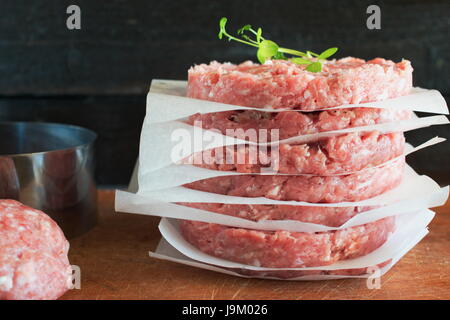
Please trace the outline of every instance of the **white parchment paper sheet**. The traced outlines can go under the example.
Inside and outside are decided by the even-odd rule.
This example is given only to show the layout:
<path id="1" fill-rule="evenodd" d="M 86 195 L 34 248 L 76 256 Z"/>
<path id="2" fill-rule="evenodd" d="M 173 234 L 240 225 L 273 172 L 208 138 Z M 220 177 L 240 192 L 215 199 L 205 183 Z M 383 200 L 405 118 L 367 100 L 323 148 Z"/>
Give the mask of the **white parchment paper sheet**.
<path id="1" fill-rule="evenodd" d="M 263 197 L 242 197 L 225 195 L 200 191 L 181 187 L 174 187 L 166 189 L 154 190 L 146 190 L 145 186 L 139 184 L 139 190 L 137 195 L 150 198 L 158 201 L 169 202 L 220 203 L 233 204 L 265 204 L 270 205 L 275 204 L 282 205 L 338 207 L 359 206 L 368 206 L 385 205 L 414 197 L 418 197 L 421 195 L 434 193 L 440 190 L 439 185 L 430 178 L 424 175 L 419 175 L 410 167 L 406 164 L 403 180 L 399 186 L 378 196 L 364 200 L 352 202 L 326 203 L 313 203 L 301 201 L 289 201 L 275 200 Z"/>
<path id="2" fill-rule="evenodd" d="M 265 170 L 261 172 L 251 173 L 242 173 L 234 171 L 224 171 L 212 170 L 195 166 L 188 164 L 173 164 L 154 171 L 140 170 L 139 177 L 139 184 L 148 191 L 169 188 L 179 186 L 196 181 L 220 176 L 243 175 L 286 175 L 293 176 L 297 175 L 308 176 L 314 176 L 310 174 L 285 174 L 270 170 Z M 378 167 L 385 166 L 390 164 L 398 159 L 425 148 L 436 144 L 445 141 L 445 138 L 435 137 L 416 147 L 407 144 L 403 154 L 375 167 Z M 339 174 L 329 175 L 330 176 L 337 176 L 355 173 L 355 170 Z M 374 167 L 371 167 L 358 171 L 361 172 Z"/>
<path id="3" fill-rule="evenodd" d="M 333 203 L 315 203 L 288 201 L 279 201 L 262 198 L 253 198 L 235 197 L 212 194 L 184 188 L 172 188 L 167 191 L 161 190 L 154 192 L 138 192 L 136 175 L 140 168 L 137 163 L 128 191 L 116 190 L 115 210 L 119 212 L 158 216 L 171 218 L 191 220 L 259 230 L 283 230 L 295 232 L 319 232 L 335 230 L 363 224 L 389 216 L 416 211 L 420 208 L 429 208 L 444 205 L 449 197 L 449 186 L 442 188 L 430 178 L 426 176 L 419 176 L 410 166 L 406 167 L 404 180 L 400 186 L 388 192 L 373 198 L 357 202 Z M 378 208 L 366 211 L 358 214 L 339 227 L 331 227 L 323 225 L 290 220 L 269 220 L 253 221 L 237 217 L 230 216 L 180 205 L 172 202 L 180 202 L 178 191 L 193 191 L 195 202 L 218 203 L 225 198 L 230 203 L 248 203 L 255 199 L 259 202 L 275 201 L 278 204 L 331 207 L 366 206 L 383 206 Z"/>
<path id="4" fill-rule="evenodd" d="M 206 113 L 227 111 L 234 110 L 254 110 L 266 112 L 280 112 L 292 109 L 251 108 L 189 98 L 186 97 L 186 91 L 187 81 L 162 80 L 156 79 L 152 81 L 149 93 L 147 97 L 147 106 L 151 106 L 147 111 L 150 117 L 149 121 L 154 123 L 182 119 L 197 113 Z M 440 114 L 448 114 L 448 109 L 445 100 L 438 90 L 431 90 L 419 88 L 413 88 L 411 94 L 397 98 L 374 102 L 358 104 L 341 105 L 337 107 L 320 109 L 315 111 L 347 108 L 364 107 L 374 108 L 399 109 L 417 111 Z"/>
<path id="5" fill-rule="evenodd" d="M 147 197 L 143 197 L 129 192 L 117 191 L 116 196 L 116 211 L 123 212 L 172 218 L 198 221 L 257 230 L 284 230 L 294 232 L 321 232 L 342 229 L 367 223 L 389 216 L 406 213 L 414 212 L 419 208 L 429 208 L 444 205 L 447 199 L 449 192 L 449 187 L 438 189 L 435 193 L 418 195 L 392 204 L 360 213 L 351 218 L 344 224 L 339 227 L 331 227 L 323 225 L 292 220 L 267 220 L 253 221 L 238 217 L 235 217 L 180 205 L 173 203 L 164 202 Z"/>
<path id="6" fill-rule="evenodd" d="M 258 271 L 289 270 L 338 270 L 369 267 L 386 261 L 392 259 L 391 263 L 381 269 L 381 275 L 388 271 L 402 256 L 416 245 L 428 232 L 426 227 L 433 217 L 434 213 L 428 210 L 416 212 L 414 219 L 407 218 L 406 221 L 397 221 L 400 225 L 397 230 L 383 246 L 371 253 L 363 257 L 339 262 L 329 266 L 304 268 L 264 268 L 245 265 L 210 256 L 203 253 L 185 241 L 178 231 L 176 221 L 168 221 L 165 219 L 161 220 L 160 229 L 163 234 L 164 239 L 162 239 L 155 253 L 150 252 L 150 256 L 160 259 L 172 261 L 209 270 L 245 277 L 230 270 L 220 268 L 234 268 Z M 304 276 L 288 280 L 317 280 L 332 279 L 352 277 L 367 277 L 367 275 L 356 276 L 316 275 L 314 276 Z"/>
<path id="7" fill-rule="evenodd" d="M 147 115 L 141 133 L 139 162 L 141 163 L 141 169 L 140 173 L 145 174 L 179 162 L 194 153 L 214 148 L 235 145 L 243 145 L 243 144 L 263 146 L 276 146 L 280 144 L 303 144 L 317 141 L 324 138 L 329 138 L 352 132 L 366 132 L 377 131 L 382 134 L 394 132 L 404 132 L 434 125 L 441 125 L 450 123 L 447 117 L 443 115 L 419 118 L 415 118 L 408 120 L 357 127 L 312 134 L 297 136 L 282 140 L 263 143 L 258 143 L 227 136 L 215 131 L 207 130 L 176 121 L 161 123 L 152 123 L 148 122 L 149 117 Z"/>
<path id="8" fill-rule="evenodd" d="M 289 281 L 301 280 L 305 281 L 310 280 L 327 280 L 349 278 L 366 278 L 371 275 L 309 275 L 287 279 L 283 279 L 267 276 L 260 276 L 256 275 L 252 276 L 243 275 L 233 271 L 212 265 L 206 264 L 192 259 L 184 255 L 173 247 L 162 237 L 155 252 L 149 252 L 149 256 L 157 259 L 169 261 L 207 270 L 226 274 L 246 278 L 256 278 L 280 280 L 291 280 Z M 409 246 L 405 246 L 403 252 L 396 257 L 388 264 L 380 269 L 379 273 L 372 275 L 375 277 L 383 276 L 387 272 L 397 263 L 399 259 L 416 245 L 428 233 L 427 229 L 417 231 L 416 235 L 411 237 L 410 240 Z"/>

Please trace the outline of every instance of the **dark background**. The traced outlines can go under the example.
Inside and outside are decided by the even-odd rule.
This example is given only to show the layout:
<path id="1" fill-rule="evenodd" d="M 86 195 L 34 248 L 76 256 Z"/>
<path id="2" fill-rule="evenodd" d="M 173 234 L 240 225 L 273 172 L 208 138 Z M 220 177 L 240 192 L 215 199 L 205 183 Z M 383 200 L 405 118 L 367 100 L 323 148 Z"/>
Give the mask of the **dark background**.
<path id="1" fill-rule="evenodd" d="M 62 0 L 46 1 L 0 0 L 0 120 L 45 121 L 77 124 L 94 130 L 100 135 L 97 144 L 97 180 L 101 185 L 127 184 L 138 153 L 139 135 L 145 112 L 145 95 L 153 78 L 186 79 L 186 71 L 193 64 L 212 60 L 238 62 L 256 57 L 253 48 L 217 40 L 219 18 L 226 15 L 229 19 L 229 29 L 234 31 L 246 23 L 263 27 L 264 35 L 287 48 L 318 51 L 337 45 L 340 49 L 336 57 L 353 56 L 370 59 L 378 56 L 398 61 L 403 58 L 411 60 L 414 68 L 414 85 L 439 90 L 449 102 L 450 92 L 449 78 L 450 68 L 450 1 L 414 1 L 410 0 L 388 1 L 338 1 L 326 0 L 304 1 L 299 0 L 287 1 L 198 1 L 176 0 L 169 1 L 121 0 L 98 1 L 88 0 Z M 430 175 L 443 185 L 450 183 L 450 144 L 446 142 L 407 157 L 411 165 L 421 173 Z M 438 126 L 407 133 L 408 140 L 415 144 L 437 135 L 450 138 L 450 126 Z M 367 30 L 366 25 L 366 7 L 371 4 L 380 5 L 382 18 L 381 30 Z M 81 30 L 67 30 L 66 25 L 66 7 L 75 3 L 81 7 Z"/>

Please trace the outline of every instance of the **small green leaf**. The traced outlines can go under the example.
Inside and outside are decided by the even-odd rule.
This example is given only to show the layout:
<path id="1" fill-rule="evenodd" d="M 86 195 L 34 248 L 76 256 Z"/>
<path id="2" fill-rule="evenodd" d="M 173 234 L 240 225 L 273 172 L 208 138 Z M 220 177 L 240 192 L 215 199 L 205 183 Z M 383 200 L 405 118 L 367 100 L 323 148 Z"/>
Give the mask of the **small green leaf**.
<path id="1" fill-rule="evenodd" d="M 258 49 L 257 54 L 258 61 L 262 64 L 264 64 L 266 59 L 266 58 L 262 53 L 261 49 Z"/>
<path id="2" fill-rule="evenodd" d="M 262 28 L 258 28 L 257 33 L 257 42 L 260 43 L 261 41 L 262 32 Z"/>
<path id="3" fill-rule="evenodd" d="M 276 43 L 270 40 L 266 40 L 262 35 L 262 28 L 259 28 L 255 31 L 250 24 L 245 25 L 238 30 L 237 33 L 240 37 L 236 37 L 227 33 L 226 26 L 228 20 L 226 17 L 222 17 L 219 22 L 220 29 L 218 34 L 218 38 L 221 39 L 225 37 L 230 41 L 234 41 L 257 48 L 257 58 L 262 63 L 269 59 L 279 59 L 288 60 L 288 58 L 284 55 L 295 56 L 289 60 L 300 65 L 306 65 L 306 70 L 313 72 L 320 72 L 322 69 L 322 64 L 326 59 L 334 54 L 338 49 L 334 47 L 323 51 L 320 55 L 311 51 L 302 52 L 297 50 L 279 47 Z M 247 33 L 246 33 L 247 31 L 257 37 L 252 39 Z"/>
<path id="4" fill-rule="evenodd" d="M 260 62 L 260 63 L 264 63 L 267 59 L 270 59 L 275 56 L 278 52 L 278 46 L 275 42 L 268 40 L 264 40 L 259 43 L 259 48 L 257 52 L 257 57 Z"/>
<path id="5" fill-rule="evenodd" d="M 274 59 L 283 60 L 287 60 L 287 57 L 283 54 L 285 53 L 279 52 L 277 52 L 273 57 Z"/>
<path id="6" fill-rule="evenodd" d="M 326 59 L 330 57 L 335 54 L 338 50 L 337 46 L 332 48 L 330 48 L 322 52 L 318 57 L 320 59 Z"/>
<path id="7" fill-rule="evenodd" d="M 220 30 L 218 34 L 218 38 L 221 39 L 222 39 L 225 32 L 225 27 L 227 22 L 227 18 L 225 17 L 224 17 L 220 19 L 219 24 Z"/>
<path id="8" fill-rule="evenodd" d="M 263 40 L 265 41 L 261 41 L 259 45 L 259 50 L 260 50 L 262 55 L 267 58 L 270 58 L 276 55 L 278 51 L 278 45 L 274 42 L 270 40 Z"/>
<path id="9" fill-rule="evenodd" d="M 226 17 L 222 17 L 219 22 L 220 29 L 224 29 L 227 22 L 227 18 Z"/>
<path id="10" fill-rule="evenodd" d="M 244 26 L 237 31 L 237 34 L 241 35 L 245 33 L 243 32 L 250 30 L 251 28 L 251 26 L 252 25 L 248 24 Z"/>
<path id="11" fill-rule="evenodd" d="M 322 64 L 319 62 L 314 62 L 310 64 L 306 67 L 306 69 L 307 71 L 314 72 L 314 73 L 319 72 L 322 70 Z"/>
<path id="12" fill-rule="evenodd" d="M 301 58 L 292 58 L 291 61 L 297 64 L 303 64 L 301 65 L 307 64 L 311 64 L 311 62 L 312 61 Z"/>

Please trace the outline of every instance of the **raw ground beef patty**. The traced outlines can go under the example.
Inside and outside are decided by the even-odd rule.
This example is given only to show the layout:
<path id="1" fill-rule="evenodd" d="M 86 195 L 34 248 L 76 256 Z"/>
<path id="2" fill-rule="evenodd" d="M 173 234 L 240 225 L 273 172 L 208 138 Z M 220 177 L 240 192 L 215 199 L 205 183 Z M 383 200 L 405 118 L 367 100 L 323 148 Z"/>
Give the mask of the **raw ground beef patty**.
<path id="1" fill-rule="evenodd" d="M 380 58 L 367 61 L 360 59 L 348 57 L 338 60 L 332 60 L 325 63 L 321 72 L 313 73 L 305 70 L 305 66 L 282 60 L 270 60 L 261 65 L 248 61 L 238 65 L 227 63 L 212 62 L 208 65 L 204 64 L 193 66 L 188 73 L 188 80 L 187 97 L 195 98 L 248 107 L 271 108 L 284 108 L 308 111 L 348 104 L 355 104 L 383 100 L 408 94 L 412 87 L 412 68 L 410 62 L 406 60 L 396 63 Z"/>
<path id="2" fill-rule="evenodd" d="M 351 174 L 338 176 L 266 175 L 232 175 L 216 177 L 197 181 L 184 185 L 185 187 L 201 191 L 233 196 L 248 197 L 264 197 L 277 200 L 286 200 L 303 201 L 315 203 L 323 202 L 328 203 L 364 200 L 381 194 L 399 185 L 402 179 L 405 161 L 403 157 L 385 166 L 372 168 Z"/>
<path id="3" fill-rule="evenodd" d="M 69 244 L 60 228 L 52 219 L 42 212 L 25 206 L 15 200 L 0 200 L 0 299 L 22 300 L 27 299 L 39 300 L 44 299 L 56 299 L 67 291 L 71 282 L 70 265 L 68 259 Z"/>
<path id="4" fill-rule="evenodd" d="M 251 147 L 247 145 L 236 145 L 211 149 L 196 153 L 182 162 L 213 170 L 228 171 L 235 171 L 243 173 L 259 173 L 262 169 L 270 167 L 278 173 L 293 174 L 331 175 L 352 173 L 367 168 L 376 166 L 403 154 L 405 146 L 405 139 L 403 133 L 397 133 L 381 134 L 376 131 L 365 133 L 351 133 L 334 137 L 321 139 L 317 142 L 302 144 L 279 144 L 278 149 L 270 147 L 259 148 L 255 146 Z"/>
<path id="5" fill-rule="evenodd" d="M 311 112 L 288 111 L 278 112 L 265 112 L 253 110 L 239 110 L 192 115 L 186 122 L 208 130 L 212 129 L 218 130 L 223 134 L 246 140 L 257 142 L 266 137 L 256 136 L 255 140 L 250 134 L 245 135 L 246 132 L 261 132 L 258 130 L 267 130 L 267 141 L 272 141 L 271 134 L 274 134 L 274 138 L 281 140 L 300 135 L 313 134 L 317 133 L 378 124 L 410 119 L 413 113 L 409 110 L 398 110 L 374 108 L 354 108 L 350 109 L 341 109 Z M 278 134 L 272 131 L 278 129 Z"/>
<path id="6" fill-rule="evenodd" d="M 324 225 L 332 227 L 338 227 L 342 225 L 357 214 L 376 208 L 368 206 L 364 207 L 334 207 L 312 206 L 275 205 L 245 205 L 233 204 L 211 203 L 178 203 L 181 205 L 217 213 L 241 218 L 254 221 L 269 220 L 291 220 Z"/>
<path id="7" fill-rule="evenodd" d="M 180 221 L 180 228 L 185 239 L 200 250 L 210 255 L 248 265 L 272 268 L 289 268 L 323 266 L 332 264 L 340 260 L 350 259 L 363 256 L 375 250 L 385 243 L 389 236 L 395 229 L 395 216 L 390 216 L 367 224 L 335 231 L 315 233 L 305 233 L 281 231 L 261 231 L 230 227 L 214 224 L 184 220 Z"/>

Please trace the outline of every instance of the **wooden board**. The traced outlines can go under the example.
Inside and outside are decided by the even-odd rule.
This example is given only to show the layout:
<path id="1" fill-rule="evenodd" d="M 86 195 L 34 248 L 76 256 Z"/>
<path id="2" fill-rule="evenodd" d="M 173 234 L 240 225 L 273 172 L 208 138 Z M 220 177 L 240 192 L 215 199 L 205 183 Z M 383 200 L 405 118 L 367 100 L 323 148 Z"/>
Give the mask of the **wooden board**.
<path id="1" fill-rule="evenodd" d="M 154 249 L 160 238 L 157 226 L 159 219 L 155 217 L 114 213 L 114 192 L 110 190 L 99 191 L 99 208 L 100 214 L 99 225 L 89 233 L 71 241 L 70 261 L 81 268 L 81 290 L 72 290 L 64 295 L 61 299 L 450 299 L 450 202 L 437 210 L 437 214 L 430 226 L 430 234 L 411 251 L 381 279 L 381 289 L 367 289 L 366 279 L 350 279 L 326 281 L 312 281 L 304 282 L 246 279 L 221 274 L 154 259 L 148 257 L 148 249 Z"/>

